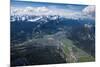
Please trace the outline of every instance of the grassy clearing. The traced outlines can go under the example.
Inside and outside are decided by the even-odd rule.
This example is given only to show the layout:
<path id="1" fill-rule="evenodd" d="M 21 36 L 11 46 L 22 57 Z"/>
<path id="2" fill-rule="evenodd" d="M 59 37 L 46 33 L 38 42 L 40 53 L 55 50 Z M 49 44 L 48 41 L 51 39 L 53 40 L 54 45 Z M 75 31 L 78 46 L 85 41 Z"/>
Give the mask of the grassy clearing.
<path id="1" fill-rule="evenodd" d="M 96 61 L 94 60 L 96 59 L 91 56 L 84 56 L 79 58 L 79 62 L 87 62 Z"/>
<path id="2" fill-rule="evenodd" d="M 84 51 L 73 44 L 73 43 L 74 42 L 69 39 L 67 39 L 65 38 L 60 41 L 63 43 L 64 47 L 63 46 L 65 53 L 66 53 L 68 62 L 72 63 L 74 60 L 70 57 L 70 53 L 73 52 L 74 55 L 77 59 L 76 63 L 77 62 L 86 62 L 95 61 L 95 58 L 90 55 Z M 69 50 L 72 49 L 72 51 Z M 73 48 L 74 46 L 74 50 Z"/>

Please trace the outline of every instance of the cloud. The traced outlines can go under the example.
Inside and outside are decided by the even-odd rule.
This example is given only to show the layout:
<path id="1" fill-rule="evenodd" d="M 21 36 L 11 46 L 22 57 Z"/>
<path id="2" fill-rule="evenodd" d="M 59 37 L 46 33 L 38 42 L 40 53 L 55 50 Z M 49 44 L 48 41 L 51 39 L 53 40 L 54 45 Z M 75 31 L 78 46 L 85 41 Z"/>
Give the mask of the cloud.
<path id="1" fill-rule="evenodd" d="M 89 6 L 85 7 L 82 11 L 84 15 L 89 15 L 93 17 L 95 17 L 95 6 Z"/>
<path id="2" fill-rule="evenodd" d="M 68 16 L 69 15 L 73 15 L 77 13 L 79 12 L 77 12 L 65 9 L 61 9 L 57 8 L 56 9 L 48 8 L 44 6 L 40 7 L 32 7 L 28 6 L 26 7 L 21 8 L 23 7 L 11 7 L 11 15 L 15 14 L 18 15 L 25 15 L 23 14 L 30 15 L 63 15 Z"/>
<path id="3" fill-rule="evenodd" d="M 11 7 L 11 15 L 21 15 L 19 16 L 24 15 L 58 15 L 66 17 L 66 18 L 77 19 L 81 18 L 82 19 L 89 18 L 90 19 L 94 19 L 95 9 L 95 7 L 93 6 L 89 6 L 85 7 L 82 11 L 78 11 L 67 9 L 68 8 L 64 9 L 56 8 L 56 9 L 45 7 L 47 6 L 38 7 L 34 7 L 28 6 L 26 7 Z"/>
<path id="4" fill-rule="evenodd" d="M 26 7 L 11 7 L 11 15 L 37 15 L 48 14 L 46 13 L 50 12 L 52 11 L 45 7 L 32 7 L 28 6 Z"/>

